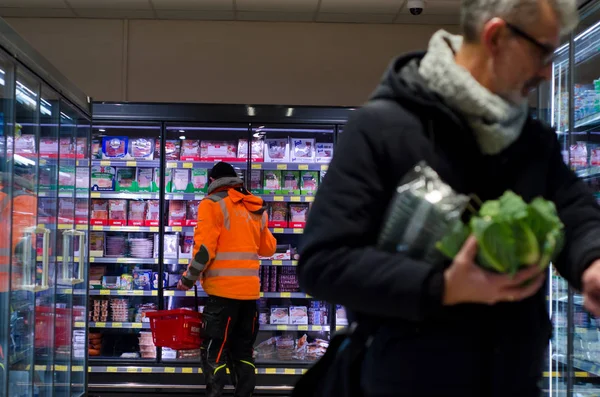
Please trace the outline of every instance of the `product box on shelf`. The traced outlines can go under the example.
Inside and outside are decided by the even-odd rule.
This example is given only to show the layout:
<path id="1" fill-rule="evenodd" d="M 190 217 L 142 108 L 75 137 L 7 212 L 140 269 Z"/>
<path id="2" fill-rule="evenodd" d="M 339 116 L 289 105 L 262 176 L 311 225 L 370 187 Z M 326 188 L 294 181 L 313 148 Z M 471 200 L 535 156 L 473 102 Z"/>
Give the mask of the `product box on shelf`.
<path id="1" fill-rule="evenodd" d="M 129 207 L 128 220 L 127 222 L 128 226 L 144 226 L 146 221 L 146 217 L 147 203 L 144 201 L 129 200 Z"/>
<path id="2" fill-rule="evenodd" d="M 300 171 L 300 189 L 302 195 L 315 195 L 319 185 L 319 172 L 313 171 Z"/>
<path id="3" fill-rule="evenodd" d="M 179 250 L 179 238 L 178 234 L 165 234 L 164 237 L 163 258 L 177 258 Z"/>
<path id="4" fill-rule="evenodd" d="M 285 163 L 290 161 L 290 147 L 288 139 L 265 139 L 264 161 L 266 162 Z"/>
<path id="5" fill-rule="evenodd" d="M 264 141 L 260 139 L 253 139 L 251 149 L 251 157 L 253 161 L 260 162 L 264 162 Z M 248 159 L 248 141 L 245 139 L 240 139 L 238 142 L 238 149 L 237 153 L 239 159 Z"/>
<path id="6" fill-rule="evenodd" d="M 160 191 L 161 181 L 161 169 L 159 168 L 154 168 L 153 171 L 153 191 L 157 191 L 156 192 Z"/>
<path id="7" fill-rule="evenodd" d="M 181 144 L 180 160 L 185 161 L 200 161 L 201 157 L 200 152 L 200 144 L 199 140 L 183 140 Z"/>
<path id="8" fill-rule="evenodd" d="M 263 186 L 263 182 L 264 178 L 262 170 L 251 170 L 250 172 L 249 189 L 251 193 L 256 194 L 263 194 L 264 191 Z"/>
<path id="9" fill-rule="evenodd" d="M 127 226 L 127 200 L 116 199 L 112 199 L 107 201 L 109 206 L 108 211 L 109 211 L 108 218 L 108 226 Z"/>
<path id="10" fill-rule="evenodd" d="M 282 179 L 281 194 L 290 195 L 300 195 L 300 173 L 297 171 L 282 171 Z"/>
<path id="11" fill-rule="evenodd" d="M 208 187 L 208 169 L 195 169 L 197 168 L 191 170 L 191 177 L 192 187 L 193 193 L 207 193 Z"/>
<path id="12" fill-rule="evenodd" d="M 308 215 L 309 205 L 306 203 L 294 203 L 289 205 L 289 209 L 290 213 L 289 218 L 289 227 L 294 228 L 298 228 L 303 229 L 306 225 Z"/>
<path id="13" fill-rule="evenodd" d="M 61 137 L 59 140 L 59 157 L 62 158 L 75 158 L 75 153 L 73 145 L 73 142 L 70 137 Z"/>
<path id="14" fill-rule="evenodd" d="M 109 289 L 114 290 L 119 289 L 120 283 L 120 277 L 118 276 L 103 276 L 102 279 L 102 289 Z"/>
<path id="15" fill-rule="evenodd" d="M 295 138 L 290 138 L 291 144 L 291 159 L 290 159 L 292 163 L 315 163 L 315 139 Z"/>
<path id="16" fill-rule="evenodd" d="M 56 218 L 57 198 L 48 198 L 42 197 L 44 198 L 39 198 L 38 211 L 38 222 L 42 224 L 50 224 L 56 222 Z"/>
<path id="17" fill-rule="evenodd" d="M 181 140 L 166 140 L 165 145 L 165 159 L 168 160 L 179 160 L 180 158 L 181 146 Z"/>
<path id="18" fill-rule="evenodd" d="M 186 210 L 187 210 L 185 201 L 169 201 L 169 207 L 168 226 L 184 226 L 186 218 Z"/>
<path id="19" fill-rule="evenodd" d="M 263 190 L 264 194 L 280 194 L 282 186 L 282 171 L 264 171 L 264 181 Z"/>
<path id="20" fill-rule="evenodd" d="M 192 257 L 193 250 L 194 244 L 194 234 L 192 233 L 184 233 L 181 237 L 181 241 L 179 254 L 179 258 L 186 259 L 191 259 Z"/>
<path id="21" fill-rule="evenodd" d="M 59 169 L 59 179 L 58 177 L 59 190 L 72 190 L 75 188 L 76 176 L 76 172 L 75 167 L 71 166 L 60 166 Z"/>
<path id="22" fill-rule="evenodd" d="M 48 158 L 52 159 L 58 157 L 58 140 L 55 138 L 40 138 L 39 145 L 39 154 L 40 158 Z"/>
<path id="23" fill-rule="evenodd" d="M 87 144 L 88 142 L 87 138 L 83 137 L 80 137 L 76 138 L 76 150 L 75 157 L 78 159 L 83 159 L 88 158 L 88 148 Z"/>
<path id="24" fill-rule="evenodd" d="M 308 325 L 308 308 L 305 306 L 290 306 L 290 324 L 295 325 Z"/>
<path id="25" fill-rule="evenodd" d="M 152 289 L 154 290 L 158 290 L 159 288 L 159 277 L 160 273 L 158 272 L 153 272 L 152 275 Z M 163 272 L 162 288 L 166 288 L 167 287 L 168 273 L 169 272 Z"/>
<path id="26" fill-rule="evenodd" d="M 333 157 L 334 149 L 334 144 L 332 143 L 316 142 L 316 149 L 315 162 L 318 163 L 326 163 L 326 164 L 330 163 Z"/>
<path id="27" fill-rule="evenodd" d="M 289 211 L 288 204 L 284 202 L 276 202 L 270 203 L 269 210 L 269 221 L 268 223 L 269 227 L 278 228 L 288 228 Z"/>
<path id="28" fill-rule="evenodd" d="M 154 168 L 140 168 L 142 167 L 136 169 L 136 177 L 135 183 L 137 186 L 137 191 L 142 192 L 153 192 L 158 191 L 158 187 L 156 185 L 154 177 Z"/>
<path id="29" fill-rule="evenodd" d="M 125 159 L 127 156 L 128 143 L 129 137 L 111 137 L 107 136 L 102 138 L 102 159 Z"/>
<path id="30" fill-rule="evenodd" d="M 104 226 L 108 225 L 108 209 L 109 207 L 108 200 L 98 199 L 92 199 L 91 204 L 90 225 L 97 225 Z"/>
<path id="31" fill-rule="evenodd" d="M 137 192 L 136 169 L 132 167 L 117 167 L 116 170 L 116 177 L 115 190 L 121 192 Z"/>
<path id="32" fill-rule="evenodd" d="M 201 161 L 210 161 L 219 162 L 217 161 L 234 162 L 239 161 L 237 154 L 237 145 L 235 141 L 219 141 L 203 140 L 201 143 Z"/>
<path id="33" fill-rule="evenodd" d="M 173 173 L 172 179 L 171 192 L 174 193 L 183 193 L 192 191 L 191 187 L 190 178 L 190 170 L 186 169 L 175 169 L 171 172 Z"/>
<path id="34" fill-rule="evenodd" d="M 105 236 L 104 232 L 90 232 L 90 249 L 89 253 L 90 257 L 104 257 Z"/>
<path id="35" fill-rule="evenodd" d="M 260 259 L 269 260 L 291 260 L 292 258 L 292 249 L 291 245 L 287 244 L 284 244 L 280 245 L 278 244 L 276 247 L 276 251 L 274 255 L 270 257 L 260 257 Z"/>
<path id="36" fill-rule="evenodd" d="M 165 176 L 165 192 L 168 193 L 172 192 L 173 184 L 173 169 L 168 168 L 164 170 Z M 158 181 L 160 181 L 160 177 L 157 177 Z M 160 170 L 158 170 L 158 173 L 160 173 Z M 160 185 L 161 184 L 157 185 L 160 186 Z"/>
<path id="37" fill-rule="evenodd" d="M 75 223 L 78 225 L 87 225 L 89 216 L 89 204 L 87 199 L 77 198 L 75 204 Z"/>
<path id="38" fill-rule="evenodd" d="M 87 167 L 77 167 L 76 169 L 75 182 L 75 186 L 77 191 L 88 191 L 90 188 L 90 169 Z"/>
<path id="39" fill-rule="evenodd" d="M 198 200 L 189 200 L 191 201 L 187 201 L 186 208 L 186 216 L 185 225 L 188 226 L 196 226 L 198 221 L 198 211 L 200 203 L 200 201 Z"/>
<path id="40" fill-rule="evenodd" d="M 159 226 L 160 212 L 160 204 L 159 200 L 147 200 L 146 216 L 144 226 Z"/>
<path id="41" fill-rule="evenodd" d="M 272 307 L 271 310 L 270 319 L 270 323 L 273 324 L 289 324 L 289 308 L 287 307 Z"/>
<path id="42" fill-rule="evenodd" d="M 91 149 L 91 159 L 94 160 L 101 159 L 102 157 L 102 141 L 99 139 L 94 138 L 93 140 L 92 138 Z"/>
<path id="43" fill-rule="evenodd" d="M 63 224 L 69 224 L 74 222 L 75 210 L 75 199 L 71 198 L 61 198 L 58 202 L 58 223 Z"/>
<path id="44" fill-rule="evenodd" d="M 152 270 L 140 269 L 133 269 L 133 290 L 144 290 L 148 291 L 152 289 Z"/>
<path id="45" fill-rule="evenodd" d="M 155 140 L 152 138 L 130 138 L 129 143 L 127 157 L 138 160 L 154 160 Z"/>
<path id="46" fill-rule="evenodd" d="M 14 140 L 14 148 L 15 154 L 21 155 L 25 157 L 30 157 L 37 154 L 36 147 L 36 139 L 35 135 L 31 134 L 24 134 L 17 136 Z M 19 126 L 17 123 L 17 129 Z"/>
<path id="47" fill-rule="evenodd" d="M 341 305 L 336 305 L 336 324 L 339 325 L 346 326 L 348 325 L 348 321 L 346 312 L 345 308 Z"/>
<path id="48" fill-rule="evenodd" d="M 114 191 L 116 171 L 115 167 L 107 166 L 92 166 L 91 169 L 91 191 Z"/>

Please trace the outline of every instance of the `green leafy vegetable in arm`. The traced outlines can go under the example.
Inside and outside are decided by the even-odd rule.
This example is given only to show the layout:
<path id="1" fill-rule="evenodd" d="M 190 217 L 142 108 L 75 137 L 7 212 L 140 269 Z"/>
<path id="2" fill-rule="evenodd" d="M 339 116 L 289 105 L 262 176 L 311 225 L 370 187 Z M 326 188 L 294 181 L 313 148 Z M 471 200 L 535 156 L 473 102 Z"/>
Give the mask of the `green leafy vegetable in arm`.
<path id="1" fill-rule="evenodd" d="M 437 249 L 444 255 L 450 259 L 454 259 L 454 258 L 458 253 L 467 239 L 470 233 L 469 228 L 460 221 L 456 221 L 447 235 L 442 238 L 443 239 L 436 244 Z"/>

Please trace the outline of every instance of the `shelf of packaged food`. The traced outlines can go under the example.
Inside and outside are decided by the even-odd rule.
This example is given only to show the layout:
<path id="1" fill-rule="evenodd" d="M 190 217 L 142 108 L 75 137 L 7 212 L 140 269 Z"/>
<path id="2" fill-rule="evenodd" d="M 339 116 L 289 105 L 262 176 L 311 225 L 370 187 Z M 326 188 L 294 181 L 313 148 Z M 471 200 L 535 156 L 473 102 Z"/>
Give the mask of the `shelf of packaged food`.
<path id="1" fill-rule="evenodd" d="M 89 366 L 89 373 L 128 373 L 169 374 L 201 374 L 203 370 L 199 367 L 168 367 L 128 366 Z M 256 373 L 260 375 L 302 375 L 306 373 L 307 369 L 303 368 L 260 368 L 256 368 Z"/>
<path id="2" fill-rule="evenodd" d="M 97 328 L 120 329 L 150 329 L 150 323 L 134 322 L 89 322 L 89 328 Z"/>
<path id="3" fill-rule="evenodd" d="M 270 228 L 271 232 L 274 234 L 303 234 L 304 230 L 305 229 L 299 228 Z"/>
<path id="4" fill-rule="evenodd" d="M 165 200 L 202 200 L 205 196 L 205 194 L 201 193 L 166 193 L 165 196 Z"/>
<path id="5" fill-rule="evenodd" d="M 598 124 L 600 121 L 600 113 L 594 113 L 588 116 L 587 116 L 575 121 L 575 126 L 573 127 L 578 128 L 594 124 Z"/>
<path id="6" fill-rule="evenodd" d="M 186 265 L 190 263 L 191 258 L 164 258 L 163 261 L 164 264 L 177 264 Z"/>
<path id="7" fill-rule="evenodd" d="M 54 190 L 39 189 L 37 196 L 40 197 L 48 197 L 53 198 L 51 197 L 68 198 L 88 198 L 90 193 L 87 191 L 78 191 L 74 192 L 73 190 L 58 191 Z"/>
<path id="8" fill-rule="evenodd" d="M 62 262 L 63 261 L 63 257 L 61 256 L 57 256 L 55 260 L 58 262 Z M 79 259 L 81 259 L 77 256 L 73 258 L 71 258 L 71 261 L 75 262 L 79 262 Z M 37 256 L 36 259 L 38 262 L 42 262 L 43 261 L 43 257 L 41 256 Z M 48 261 L 52 262 L 54 261 L 54 257 L 50 257 Z"/>
<path id="9" fill-rule="evenodd" d="M 165 232 L 194 232 L 195 226 L 165 226 Z"/>
<path id="10" fill-rule="evenodd" d="M 296 266 L 298 265 L 298 261 L 292 260 L 261 260 L 261 265 L 266 266 Z"/>
<path id="11" fill-rule="evenodd" d="M 95 191 L 90 193 L 90 198 L 95 199 L 97 198 L 102 199 L 132 199 L 136 200 L 149 199 L 159 199 L 159 193 L 155 192 L 125 192 L 103 191 Z"/>
<path id="12" fill-rule="evenodd" d="M 573 367 L 580 370 L 574 372 L 575 377 L 595 377 L 600 376 L 600 364 L 596 364 L 586 361 L 574 358 L 573 361 Z M 566 358 L 560 357 L 553 357 L 553 360 L 567 366 L 567 362 Z"/>
<path id="13" fill-rule="evenodd" d="M 313 298 L 309 295 L 304 293 L 298 292 L 261 292 L 261 297 L 266 298 L 292 298 L 309 299 Z"/>
<path id="14" fill-rule="evenodd" d="M 102 166 L 125 167 L 147 167 L 149 168 L 160 167 L 160 160 L 92 160 L 91 165 L 94 166 Z"/>
<path id="15" fill-rule="evenodd" d="M 76 225 L 72 223 L 40 223 L 39 222 L 38 227 L 47 229 L 52 230 L 72 230 L 72 229 L 85 231 L 89 229 L 87 224 L 80 224 Z"/>
<path id="16" fill-rule="evenodd" d="M 154 296 L 158 296 L 158 291 L 156 290 L 149 291 L 139 290 L 121 290 L 99 289 L 92 289 L 88 291 L 90 296 L 142 296 L 147 297 Z"/>
<path id="17" fill-rule="evenodd" d="M 164 290 L 163 292 L 163 296 L 168 297 L 194 297 L 196 293 L 192 290 L 185 291 L 173 290 Z M 198 294 L 198 297 L 205 297 L 209 296 L 202 290 L 199 290 L 197 294 Z"/>
<path id="18" fill-rule="evenodd" d="M 329 167 L 329 164 L 311 163 L 251 163 L 251 169 L 256 170 L 278 170 L 301 171 L 327 171 Z"/>
<path id="19" fill-rule="evenodd" d="M 193 169 L 210 169 L 219 161 L 178 161 L 170 160 L 166 162 L 166 168 L 172 168 Z M 243 166 L 244 169 L 247 161 L 243 161 L 239 162 L 234 162 L 230 163 L 235 167 Z"/>
<path id="20" fill-rule="evenodd" d="M 39 165 L 42 166 L 49 165 L 47 166 L 57 165 L 66 166 L 89 167 L 90 163 L 90 159 L 84 159 L 62 158 L 39 158 Z"/>
<path id="21" fill-rule="evenodd" d="M 135 258 L 116 258 L 96 257 L 92 257 L 88 260 L 92 263 L 113 264 L 117 263 L 130 264 L 158 264 L 159 262 L 158 258 L 151 259 L 151 258 L 147 259 Z"/>
<path id="22" fill-rule="evenodd" d="M 309 196 L 287 195 L 257 195 L 265 200 L 263 201 L 270 202 L 314 202 L 315 196 Z"/>
<path id="23" fill-rule="evenodd" d="M 302 331 L 315 332 L 330 331 L 330 326 L 314 325 L 289 325 L 281 324 L 279 325 L 261 324 L 259 328 L 260 331 Z"/>
<path id="24" fill-rule="evenodd" d="M 159 226 L 107 226 L 93 225 L 89 227 L 91 231 L 101 231 L 124 232 L 150 232 L 159 233 Z"/>

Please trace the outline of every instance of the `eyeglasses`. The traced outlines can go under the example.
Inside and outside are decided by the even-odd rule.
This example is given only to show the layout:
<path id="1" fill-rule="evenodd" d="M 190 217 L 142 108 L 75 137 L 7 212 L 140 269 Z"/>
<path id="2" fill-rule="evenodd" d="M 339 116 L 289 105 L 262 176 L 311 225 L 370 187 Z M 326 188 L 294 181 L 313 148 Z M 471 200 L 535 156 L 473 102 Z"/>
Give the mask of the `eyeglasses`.
<path id="1" fill-rule="evenodd" d="M 535 46 L 541 51 L 542 55 L 541 61 L 544 66 L 551 64 L 554 61 L 555 55 L 554 53 L 555 49 L 554 47 L 540 42 L 536 39 L 530 35 L 514 25 L 510 23 L 506 22 L 506 26 L 516 35 L 524 39 Z"/>

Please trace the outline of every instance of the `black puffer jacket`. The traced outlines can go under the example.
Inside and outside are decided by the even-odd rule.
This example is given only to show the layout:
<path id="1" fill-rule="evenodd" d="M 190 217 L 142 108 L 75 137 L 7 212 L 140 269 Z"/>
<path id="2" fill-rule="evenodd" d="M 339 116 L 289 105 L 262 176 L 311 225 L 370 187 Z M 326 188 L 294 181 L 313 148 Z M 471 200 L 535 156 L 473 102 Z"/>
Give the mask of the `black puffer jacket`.
<path id="1" fill-rule="evenodd" d="M 518 140 L 498 155 L 483 155 L 467 124 L 437 96 L 428 90 L 418 74 L 418 63 L 423 54 L 413 54 L 398 59 L 390 68 L 370 101 L 352 115 L 345 129 L 324 182 L 320 188 L 310 214 L 301 249 L 299 272 L 301 287 L 317 298 L 344 305 L 364 323 L 372 324 L 392 341 L 403 341 L 421 334 L 416 340 L 431 339 L 425 350 L 438 359 L 445 356 L 451 371 L 480 373 L 470 365 L 461 366 L 451 356 L 458 351 L 478 349 L 484 352 L 479 358 L 486 361 L 494 350 L 508 353 L 500 356 L 524 354 L 526 368 L 507 362 L 516 371 L 538 373 L 542 352 L 550 334 L 544 291 L 523 302 L 491 306 L 477 305 L 461 305 L 450 308 L 441 306 L 443 291 L 443 269 L 398 254 L 379 251 L 374 247 L 386 209 L 401 178 L 420 160 L 426 160 L 457 192 L 474 193 L 483 200 L 496 199 L 509 188 L 528 201 L 538 196 L 554 201 L 566 226 L 567 244 L 555 265 L 574 287 L 580 287 L 581 274 L 591 262 L 600 256 L 600 208 L 589 190 L 564 164 L 555 131 L 537 120 L 528 119 Z M 390 347 L 389 342 L 380 354 L 396 356 L 390 365 L 400 365 L 399 360 L 414 360 L 409 369 L 418 364 L 410 353 L 411 348 L 397 343 Z M 470 357 L 476 368 L 487 368 L 483 362 Z M 394 370 L 395 378 L 407 379 Z M 445 368 L 439 359 L 436 368 Z"/>

